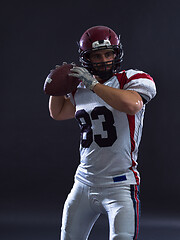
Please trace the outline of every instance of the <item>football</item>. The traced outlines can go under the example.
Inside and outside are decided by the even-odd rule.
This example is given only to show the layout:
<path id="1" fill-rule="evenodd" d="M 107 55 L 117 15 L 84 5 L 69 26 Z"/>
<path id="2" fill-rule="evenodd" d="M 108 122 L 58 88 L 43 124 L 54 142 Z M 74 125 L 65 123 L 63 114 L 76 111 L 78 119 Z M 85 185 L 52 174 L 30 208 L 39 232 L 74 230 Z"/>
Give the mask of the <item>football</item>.
<path id="1" fill-rule="evenodd" d="M 47 77 L 44 84 L 44 92 L 49 95 L 54 96 L 62 96 L 74 91 L 75 91 L 80 81 L 78 78 L 70 76 L 67 74 L 71 73 L 70 70 L 74 66 L 71 64 L 65 64 L 60 66 L 59 66 L 55 69 L 51 70 L 50 74 Z"/>

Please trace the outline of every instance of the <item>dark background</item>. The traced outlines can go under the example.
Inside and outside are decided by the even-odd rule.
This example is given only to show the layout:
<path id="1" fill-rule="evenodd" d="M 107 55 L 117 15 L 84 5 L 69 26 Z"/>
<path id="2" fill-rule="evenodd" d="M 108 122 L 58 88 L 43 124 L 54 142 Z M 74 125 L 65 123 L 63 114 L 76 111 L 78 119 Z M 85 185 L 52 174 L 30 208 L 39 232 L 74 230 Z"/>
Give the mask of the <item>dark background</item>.
<path id="1" fill-rule="evenodd" d="M 179 78 L 180 34 L 179 29 L 180 15 L 180 4 L 178 0 L 174 1 L 164 0 L 140 1 L 99 1 L 95 0 L 87 1 L 78 0 L 74 1 L 50 1 L 2 1 L 0 11 L 1 37 L 0 41 L 1 49 L 1 84 L 0 91 L 1 95 L 0 144 L 0 214 L 0 240 L 21 239 L 58 239 L 59 226 L 61 222 L 62 207 L 67 195 L 71 188 L 75 171 L 79 161 L 79 129 L 75 120 L 71 120 L 59 122 L 51 119 L 48 110 L 48 96 L 44 94 L 43 87 L 44 81 L 49 72 L 56 64 L 60 64 L 64 61 L 78 63 L 77 42 L 87 28 L 96 25 L 105 25 L 111 27 L 117 34 L 121 34 L 121 38 L 125 54 L 122 69 L 136 68 L 148 72 L 156 82 L 158 94 L 147 106 L 145 115 L 144 128 L 139 155 L 139 169 L 142 181 L 141 186 L 142 216 L 142 239 L 152 239 L 165 233 L 167 222 L 163 222 L 161 229 L 147 228 L 149 222 L 157 225 L 154 219 L 174 219 L 180 215 L 180 194 L 179 187 L 180 177 L 179 170 L 180 166 L 179 151 L 179 125 L 180 117 L 178 104 L 180 83 Z M 103 237 L 104 230 L 103 226 L 107 224 L 102 218 L 103 225 L 96 229 L 91 239 L 107 239 L 107 234 Z M 154 229 L 153 238 L 148 238 Z M 175 228 L 178 224 L 171 225 Z M 159 237 L 156 239 L 166 239 Z"/>

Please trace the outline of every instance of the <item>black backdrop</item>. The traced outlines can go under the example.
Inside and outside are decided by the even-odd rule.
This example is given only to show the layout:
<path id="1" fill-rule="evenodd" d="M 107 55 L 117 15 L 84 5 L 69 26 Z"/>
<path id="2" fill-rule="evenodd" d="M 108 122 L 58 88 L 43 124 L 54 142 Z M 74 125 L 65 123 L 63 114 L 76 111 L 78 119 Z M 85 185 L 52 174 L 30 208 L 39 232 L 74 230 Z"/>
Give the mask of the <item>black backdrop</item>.
<path id="1" fill-rule="evenodd" d="M 5 1 L 1 3 L 0 15 L 1 35 L 1 107 L 0 130 L 1 135 L 0 154 L 0 194 L 1 222 L 19 216 L 38 213 L 44 214 L 53 213 L 52 217 L 59 219 L 62 205 L 73 183 L 73 176 L 79 161 L 78 147 L 79 143 L 79 129 L 75 120 L 71 120 L 59 122 L 51 119 L 48 110 L 48 97 L 43 92 L 43 83 L 50 69 L 64 61 L 78 63 L 77 47 L 76 42 L 87 28 L 96 25 L 107 25 L 120 34 L 125 53 L 123 65 L 123 69 L 137 68 L 149 73 L 155 80 L 158 93 L 156 97 L 147 107 L 145 117 L 144 127 L 139 156 L 139 169 L 142 179 L 141 190 L 142 208 L 146 211 L 158 210 L 163 212 L 180 210 L 179 205 L 180 198 L 179 187 L 180 178 L 179 169 L 180 165 L 179 158 L 179 125 L 180 117 L 178 104 L 180 83 L 179 78 L 180 35 L 179 30 L 180 17 L 179 16 L 180 4 L 178 0 L 174 1 L 164 0 L 140 1 L 99 1 L 95 0 L 87 1 L 55 1 Z"/>

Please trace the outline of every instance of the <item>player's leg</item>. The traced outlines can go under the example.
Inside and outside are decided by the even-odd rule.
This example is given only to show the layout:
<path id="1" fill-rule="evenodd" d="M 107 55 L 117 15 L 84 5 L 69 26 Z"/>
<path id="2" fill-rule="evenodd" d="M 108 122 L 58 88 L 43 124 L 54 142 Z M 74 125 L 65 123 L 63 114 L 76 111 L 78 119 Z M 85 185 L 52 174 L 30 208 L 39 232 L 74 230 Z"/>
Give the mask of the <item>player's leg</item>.
<path id="1" fill-rule="evenodd" d="M 131 185 L 133 186 L 128 186 L 118 187 L 112 188 L 111 192 L 109 193 L 111 194 L 108 200 L 105 205 L 109 220 L 110 231 L 110 235 L 109 239 L 112 240 L 137 240 L 138 238 L 139 226 L 140 204 L 139 198 L 139 194 L 137 186 Z"/>
<path id="2" fill-rule="evenodd" d="M 91 208 L 89 204 L 88 193 L 88 186 L 85 185 L 77 181 L 76 181 L 65 203 L 64 207 L 62 220 L 61 235 L 61 240 L 85 240 L 87 239 L 91 229 L 95 222 L 99 216 L 98 212 L 94 212 Z"/>

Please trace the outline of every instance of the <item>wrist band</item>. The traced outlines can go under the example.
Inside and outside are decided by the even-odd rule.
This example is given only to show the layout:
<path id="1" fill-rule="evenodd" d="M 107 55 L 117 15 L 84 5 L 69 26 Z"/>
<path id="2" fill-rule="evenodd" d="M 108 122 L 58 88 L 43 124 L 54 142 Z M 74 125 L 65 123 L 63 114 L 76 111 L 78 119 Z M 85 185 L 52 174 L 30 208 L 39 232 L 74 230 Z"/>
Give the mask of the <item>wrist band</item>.
<path id="1" fill-rule="evenodd" d="M 96 86 L 95 85 L 99 83 L 97 80 L 95 80 L 91 83 L 93 84 L 89 87 L 90 90 L 94 90 L 92 89 Z"/>

